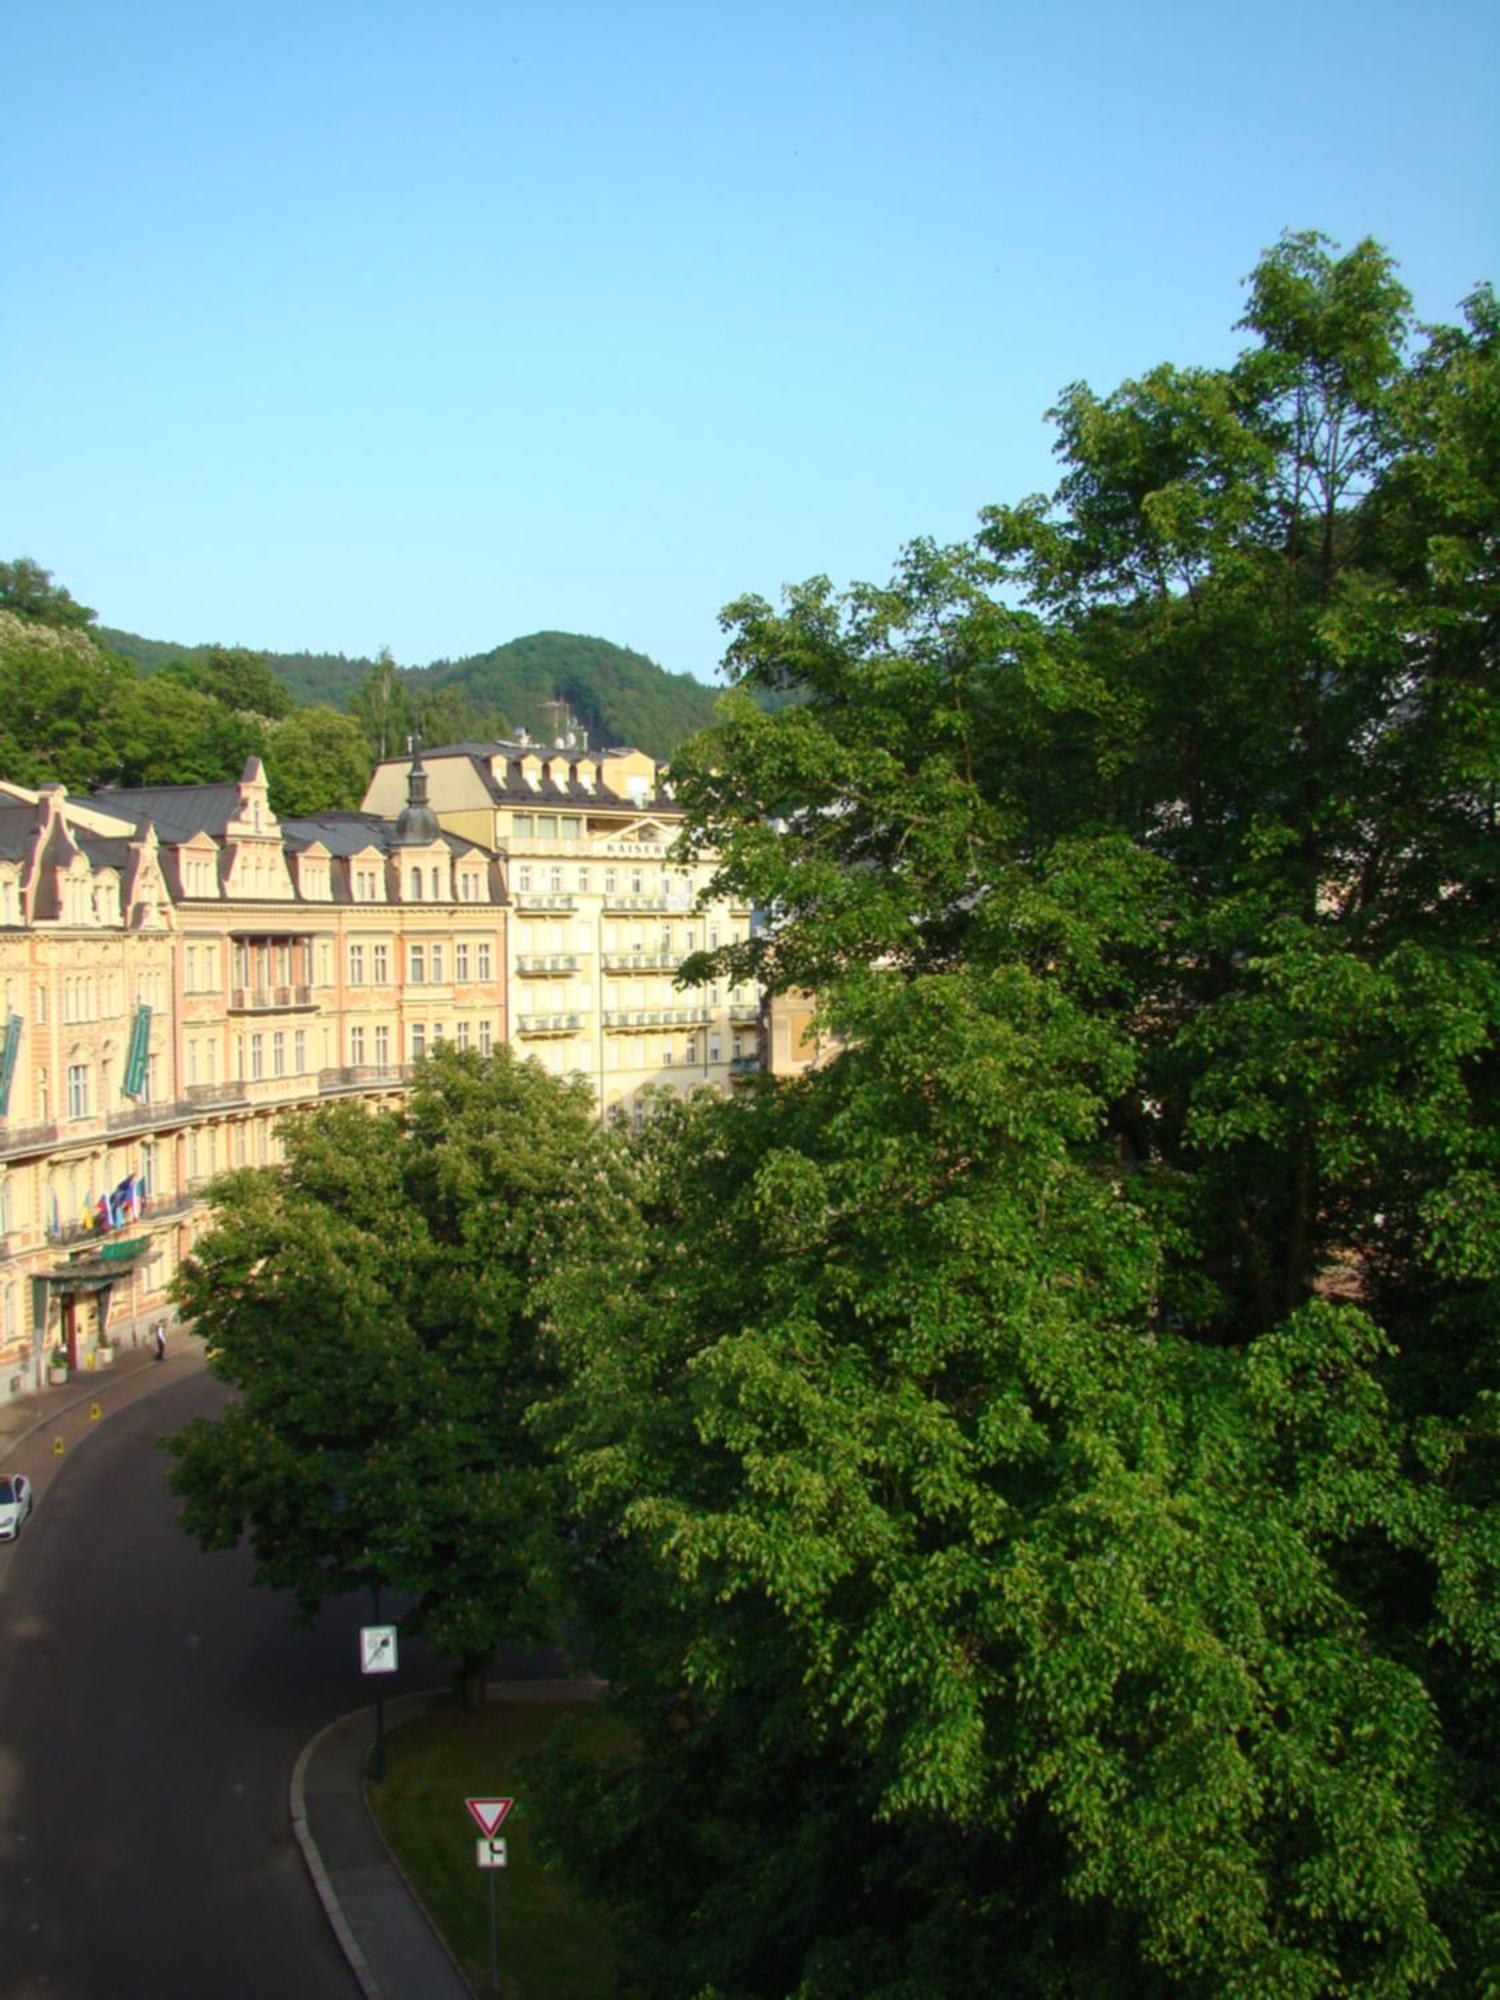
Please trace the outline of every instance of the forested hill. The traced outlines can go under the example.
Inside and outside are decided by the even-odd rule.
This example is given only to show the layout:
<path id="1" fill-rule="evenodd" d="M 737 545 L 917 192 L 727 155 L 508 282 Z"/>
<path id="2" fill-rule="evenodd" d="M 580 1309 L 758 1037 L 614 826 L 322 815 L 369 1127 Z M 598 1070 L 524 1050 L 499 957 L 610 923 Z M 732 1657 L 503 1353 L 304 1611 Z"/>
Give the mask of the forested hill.
<path id="1" fill-rule="evenodd" d="M 513 640 L 482 654 L 400 670 L 409 694 L 429 699 L 449 689 L 470 716 L 503 720 L 508 729 L 523 727 L 538 735 L 553 733 L 557 715 L 543 704 L 563 699 L 594 742 L 630 743 L 665 758 L 686 736 L 711 723 L 716 691 L 686 674 L 670 674 L 646 656 L 600 638 L 545 631 Z M 262 656 L 299 705 L 321 704 L 347 710 L 375 660 L 338 654 L 267 653 Z M 97 628 L 98 643 L 136 662 L 147 674 L 190 659 L 208 649 L 148 639 L 112 628 Z"/>

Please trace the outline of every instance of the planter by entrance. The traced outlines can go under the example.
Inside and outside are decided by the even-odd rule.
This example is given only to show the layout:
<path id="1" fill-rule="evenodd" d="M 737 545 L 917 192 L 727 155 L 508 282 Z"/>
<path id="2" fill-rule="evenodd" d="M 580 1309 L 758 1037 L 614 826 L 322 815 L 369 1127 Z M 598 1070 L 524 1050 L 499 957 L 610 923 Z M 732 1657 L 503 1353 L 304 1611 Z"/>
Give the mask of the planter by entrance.
<path id="1" fill-rule="evenodd" d="M 54 1361 L 48 1365 L 48 1381 L 50 1386 L 64 1386 L 69 1380 L 69 1369 L 67 1363 Z"/>
<path id="2" fill-rule="evenodd" d="M 115 1350 L 112 1344 L 102 1344 L 95 1348 L 93 1359 L 95 1368 L 101 1369 L 112 1365 L 115 1358 Z"/>

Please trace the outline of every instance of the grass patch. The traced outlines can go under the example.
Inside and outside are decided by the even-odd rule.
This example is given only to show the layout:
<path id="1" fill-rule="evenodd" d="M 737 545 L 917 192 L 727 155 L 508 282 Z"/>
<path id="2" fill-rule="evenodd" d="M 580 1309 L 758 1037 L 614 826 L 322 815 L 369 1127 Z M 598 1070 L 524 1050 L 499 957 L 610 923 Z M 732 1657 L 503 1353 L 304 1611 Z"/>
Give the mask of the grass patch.
<path id="1" fill-rule="evenodd" d="M 581 1753 L 613 1761 L 631 1754 L 631 1734 L 621 1722 L 586 1703 L 500 1700 L 475 1713 L 449 1709 L 401 1726 L 388 1734 L 386 1779 L 368 1785 L 369 1804 L 388 1843 L 478 1994 L 490 1994 L 489 1874 L 475 1863 L 479 1831 L 463 1804 L 468 1796 L 515 1796 L 516 1804 L 501 1830 L 508 1844 L 508 1866 L 497 1874 L 500 1992 L 505 2000 L 608 2000 L 615 1992 L 617 1963 L 606 1910 L 584 1898 L 561 1873 L 542 1868 L 530 1843 L 521 1760 L 559 1736 Z"/>

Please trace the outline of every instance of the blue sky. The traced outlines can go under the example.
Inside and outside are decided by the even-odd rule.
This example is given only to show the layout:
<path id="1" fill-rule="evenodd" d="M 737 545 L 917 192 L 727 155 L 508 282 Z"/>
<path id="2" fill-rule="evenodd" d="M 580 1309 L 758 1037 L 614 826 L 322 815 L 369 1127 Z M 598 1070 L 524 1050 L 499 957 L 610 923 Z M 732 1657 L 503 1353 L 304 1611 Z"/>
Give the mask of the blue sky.
<path id="1" fill-rule="evenodd" d="M 1046 408 L 1072 379 L 1106 389 L 1160 360 L 1219 363 L 1237 350 L 1242 278 L 1285 227 L 1385 242 L 1425 318 L 1448 319 L 1476 280 L 1500 277 L 1500 7 L 1462 0 L 1207 4 L 842 4 L 404 0 L 7 0 L 0 179 L 0 556 L 32 555 L 109 622 L 153 637 L 366 653 L 388 644 L 404 665 L 470 653 L 540 628 L 595 632 L 711 680 L 725 601 L 811 575 L 879 580 L 911 536 L 964 537 L 980 508 L 1054 483 Z"/>

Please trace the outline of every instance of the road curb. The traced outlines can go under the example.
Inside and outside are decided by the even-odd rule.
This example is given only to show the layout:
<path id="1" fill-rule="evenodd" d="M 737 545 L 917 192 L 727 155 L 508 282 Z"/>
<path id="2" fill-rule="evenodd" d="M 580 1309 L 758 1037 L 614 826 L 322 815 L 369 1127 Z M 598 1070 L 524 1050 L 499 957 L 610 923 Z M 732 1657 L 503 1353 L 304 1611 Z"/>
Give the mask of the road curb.
<path id="1" fill-rule="evenodd" d="M 324 1912 L 365 2000 L 394 2000 L 380 1985 L 344 1911 L 307 1817 L 306 1774 L 320 1746 L 333 1732 L 369 1713 L 364 1704 L 330 1721 L 303 1747 L 294 1766 L 289 1788 L 289 1803 L 293 1830 Z M 584 1702 L 598 1701 L 608 1684 L 593 1678 L 566 1679 L 539 1676 L 523 1680 L 486 1683 L 486 1700 L 526 1700 L 557 1699 Z M 466 1990 L 473 1990 L 429 1911 L 401 1868 L 369 1806 L 366 1779 L 367 1746 L 360 1752 L 358 1789 L 361 1806 L 400 1887 L 423 1918 L 433 1940 Z M 449 1688 L 404 1693 L 387 1702 L 387 1719 L 398 1725 L 452 1704 L 454 1698 Z"/>
<path id="2" fill-rule="evenodd" d="M 320 1745 L 334 1731 L 345 1724 L 357 1710 L 328 1722 L 303 1748 L 294 1765 L 289 1791 L 292 1827 L 319 1900 L 365 2000 L 385 2000 L 363 1953 L 346 1919 L 307 1821 L 305 1787 L 306 1770 Z"/>

